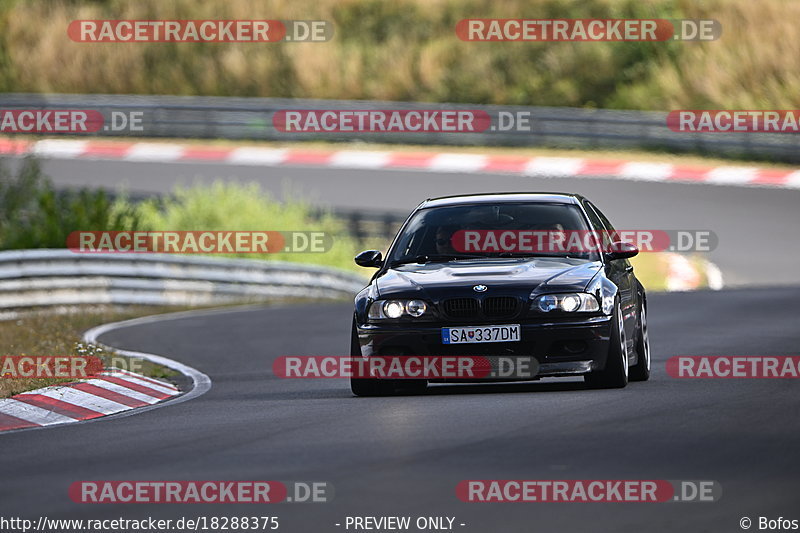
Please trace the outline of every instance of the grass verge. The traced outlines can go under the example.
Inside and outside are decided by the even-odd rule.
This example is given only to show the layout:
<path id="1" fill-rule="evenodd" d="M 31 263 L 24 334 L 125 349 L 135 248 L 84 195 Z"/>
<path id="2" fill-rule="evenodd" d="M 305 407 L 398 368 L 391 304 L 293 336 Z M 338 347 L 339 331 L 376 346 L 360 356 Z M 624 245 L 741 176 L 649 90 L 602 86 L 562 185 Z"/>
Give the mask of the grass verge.
<path id="1" fill-rule="evenodd" d="M 11 356 L 95 356 L 103 360 L 105 367 L 113 364 L 118 367 L 124 366 L 148 377 L 168 379 L 177 373 L 166 367 L 142 359 L 123 356 L 82 342 L 82 333 L 91 327 L 110 322 L 128 319 L 160 312 L 174 311 L 182 309 L 137 307 L 122 311 L 112 309 L 61 314 L 43 313 L 30 314 L 19 318 L 0 322 L 0 355 Z M 0 398 L 39 388 L 70 382 L 75 380 L 46 378 L 42 379 L 20 379 L 0 378 Z"/>

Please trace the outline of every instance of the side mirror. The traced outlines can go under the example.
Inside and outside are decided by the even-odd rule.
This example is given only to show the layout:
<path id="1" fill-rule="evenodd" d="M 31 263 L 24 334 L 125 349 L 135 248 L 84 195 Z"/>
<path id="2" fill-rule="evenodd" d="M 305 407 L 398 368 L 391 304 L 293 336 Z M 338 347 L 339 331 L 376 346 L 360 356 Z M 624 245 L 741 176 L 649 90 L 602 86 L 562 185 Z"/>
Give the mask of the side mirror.
<path id="1" fill-rule="evenodd" d="M 639 252 L 638 248 L 631 243 L 618 241 L 610 244 L 604 255 L 607 261 L 622 259 L 627 259 L 636 256 Z"/>
<path id="2" fill-rule="evenodd" d="M 382 253 L 377 250 L 369 250 L 359 253 L 354 259 L 355 263 L 359 266 L 364 267 L 370 267 L 377 268 L 383 265 L 382 257 Z"/>

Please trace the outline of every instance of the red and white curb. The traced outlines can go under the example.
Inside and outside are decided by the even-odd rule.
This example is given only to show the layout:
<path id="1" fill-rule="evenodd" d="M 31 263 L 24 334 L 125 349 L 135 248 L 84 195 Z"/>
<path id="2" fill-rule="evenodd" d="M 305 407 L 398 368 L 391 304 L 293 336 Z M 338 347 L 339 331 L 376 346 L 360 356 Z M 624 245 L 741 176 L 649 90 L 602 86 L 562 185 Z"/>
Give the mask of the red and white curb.
<path id="1" fill-rule="evenodd" d="M 154 404 L 181 394 L 180 390 L 170 383 L 118 369 L 109 369 L 92 378 L 69 384 L 52 386 L 23 393 L 0 400 L 0 431 L 64 424 L 97 418 Z"/>
<path id="2" fill-rule="evenodd" d="M 34 154 L 42 158 L 129 161 L 133 162 L 222 163 L 233 165 L 264 166 L 306 166 L 348 169 L 421 170 L 448 173 L 503 173 L 536 177 L 605 178 L 655 182 L 670 182 L 741 186 L 753 186 L 800 189 L 800 169 L 777 169 L 737 166 L 715 166 L 619 160 L 560 157 L 533 157 L 517 155 L 396 151 L 369 151 L 293 148 L 227 147 L 186 144 L 50 139 L 35 141 L 19 141 L 12 139 L 0 139 L 0 155 L 17 155 Z"/>
<path id="3" fill-rule="evenodd" d="M 695 290 L 700 288 L 705 274 L 705 278 L 708 288 L 714 290 L 721 290 L 724 286 L 723 276 L 719 268 L 714 264 L 709 261 L 704 261 L 703 272 L 696 266 L 685 256 L 673 253 L 666 254 L 667 266 L 666 285 L 665 289 L 669 292 L 681 292 Z"/>
<path id="4" fill-rule="evenodd" d="M 238 309 L 232 309 L 223 311 L 210 309 L 149 316 L 101 325 L 87 331 L 82 338 L 84 342 L 103 347 L 121 355 L 150 361 L 181 373 L 190 381 L 191 385 L 185 392 L 169 383 L 115 368 L 109 369 L 94 378 L 74 383 L 54 386 L 22 393 L 0 401 L 0 433 L 12 431 L 57 426 L 69 423 L 91 422 L 112 416 L 118 418 L 188 401 L 208 392 L 212 385 L 209 376 L 187 365 L 160 355 L 114 348 L 104 345 L 97 340 L 101 335 L 118 329 L 208 314 L 219 314 L 249 309 L 255 306 L 243 306 Z"/>

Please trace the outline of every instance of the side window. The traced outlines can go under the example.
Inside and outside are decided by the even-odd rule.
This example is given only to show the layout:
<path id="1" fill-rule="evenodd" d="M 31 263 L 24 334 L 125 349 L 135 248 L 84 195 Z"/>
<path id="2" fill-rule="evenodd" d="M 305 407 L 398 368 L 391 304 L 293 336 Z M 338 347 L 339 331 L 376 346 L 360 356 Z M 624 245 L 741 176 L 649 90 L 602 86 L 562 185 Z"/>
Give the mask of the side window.
<path id="1" fill-rule="evenodd" d="M 587 206 L 590 210 L 595 212 L 596 216 L 601 220 L 604 227 L 610 232 L 615 233 L 615 230 L 613 226 L 610 222 L 603 214 L 599 209 L 589 202 L 587 202 Z"/>
<path id="2" fill-rule="evenodd" d="M 607 233 L 608 238 L 613 242 L 618 241 L 619 238 L 615 229 L 610 222 L 601 211 L 590 202 L 586 202 L 587 211 L 591 211 L 594 212 L 596 217 L 601 221 L 602 225 Z"/>
<path id="3" fill-rule="evenodd" d="M 603 232 L 605 229 L 604 225 L 591 203 L 585 202 L 584 206 L 588 217 L 592 226 L 592 229 L 599 232 Z"/>
<path id="4" fill-rule="evenodd" d="M 603 237 L 607 231 L 596 211 L 590 203 L 587 201 L 583 204 L 591 225 L 591 228 L 595 235 L 595 242 L 598 247 L 598 251 L 603 250 Z"/>
<path id="5" fill-rule="evenodd" d="M 594 226 L 596 221 L 599 222 L 599 230 L 603 236 L 603 249 L 612 242 L 617 242 L 619 238 L 614 227 L 601 211 L 588 201 L 585 204 L 588 215 Z M 629 261 L 626 258 L 623 263 L 625 267 L 630 265 Z"/>

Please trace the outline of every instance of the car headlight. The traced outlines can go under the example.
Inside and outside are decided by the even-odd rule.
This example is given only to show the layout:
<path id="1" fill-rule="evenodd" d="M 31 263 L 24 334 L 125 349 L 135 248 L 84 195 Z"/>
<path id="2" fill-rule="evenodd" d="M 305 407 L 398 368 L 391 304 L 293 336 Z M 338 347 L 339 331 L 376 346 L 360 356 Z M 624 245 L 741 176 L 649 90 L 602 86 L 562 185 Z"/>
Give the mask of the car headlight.
<path id="1" fill-rule="evenodd" d="M 405 310 L 407 314 L 413 317 L 417 318 L 423 315 L 427 310 L 427 306 L 424 301 L 420 300 L 411 300 L 406 303 Z"/>
<path id="2" fill-rule="evenodd" d="M 422 317 L 427 312 L 428 308 L 427 304 L 421 300 L 413 299 L 415 300 L 378 300 L 371 303 L 368 313 L 369 320 L 396 319 L 406 316 L 417 318 Z"/>
<path id="3" fill-rule="evenodd" d="M 404 311 L 404 306 L 402 302 L 398 301 L 386 301 L 382 307 L 384 315 L 388 318 L 393 318 L 391 319 L 399 318 L 403 315 Z"/>
<path id="4" fill-rule="evenodd" d="M 598 275 L 594 279 L 585 290 L 585 292 L 594 295 L 598 300 L 600 302 L 603 314 L 611 316 L 613 314 L 614 300 L 615 302 L 614 294 L 604 290 L 602 280 Z"/>
<path id="5" fill-rule="evenodd" d="M 568 313 L 581 312 L 597 312 L 600 308 L 598 300 L 594 295 L 586 293 L 567 293 L 563 294 L 546 294 L 536 297 L 531 304 L 530 309 L 542 312 L 560 311 Z"/>

